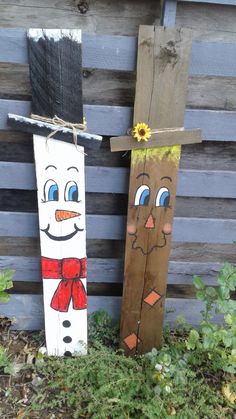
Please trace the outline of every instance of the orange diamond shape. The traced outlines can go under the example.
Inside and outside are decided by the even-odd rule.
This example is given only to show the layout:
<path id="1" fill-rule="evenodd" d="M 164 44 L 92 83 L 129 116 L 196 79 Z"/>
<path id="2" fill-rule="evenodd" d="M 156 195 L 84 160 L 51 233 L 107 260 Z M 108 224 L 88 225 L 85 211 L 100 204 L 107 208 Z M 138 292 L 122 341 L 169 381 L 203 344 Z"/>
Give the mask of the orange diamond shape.
<path id="1" fill-rule="evenodd" d="M 144 302 L 145 302 L 151 306 L 155 306 L 154 305 L 161 297 L 162 296 L 155 291 L 153 289 L 147 296 L 144 300 Z"/>
<path id="2" fill-rule="evenodd" d="M 135 333 L 132 333 L 123 340 L 126 345 L 127 345 L 130 350 L 134 349 L 140 341 Z"/>

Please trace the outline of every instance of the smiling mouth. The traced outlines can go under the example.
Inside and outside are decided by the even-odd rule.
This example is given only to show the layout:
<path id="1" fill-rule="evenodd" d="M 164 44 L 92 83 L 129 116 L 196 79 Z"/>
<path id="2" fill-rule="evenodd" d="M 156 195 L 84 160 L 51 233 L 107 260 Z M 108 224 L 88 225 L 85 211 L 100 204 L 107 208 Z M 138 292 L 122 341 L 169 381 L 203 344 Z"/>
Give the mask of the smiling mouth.
<path id="1" fill-rule="evenodd" d="M 50 227 L 50 224 L 48 224 L 48 225 L 45 229 L 41 229 L 41 231 L 45 233 L 50 239 L 57 241 L 65 241 L 70 239 L 76 235 L 78 231 L 79 232 L 81 232 L 85 230 L 83 229 L 78 228 L 76 224 L 74 224 L 74 231 L 71 233 L 67 235 L 63 236 L 56 236 L 52 235 L 49 231 Z"/>

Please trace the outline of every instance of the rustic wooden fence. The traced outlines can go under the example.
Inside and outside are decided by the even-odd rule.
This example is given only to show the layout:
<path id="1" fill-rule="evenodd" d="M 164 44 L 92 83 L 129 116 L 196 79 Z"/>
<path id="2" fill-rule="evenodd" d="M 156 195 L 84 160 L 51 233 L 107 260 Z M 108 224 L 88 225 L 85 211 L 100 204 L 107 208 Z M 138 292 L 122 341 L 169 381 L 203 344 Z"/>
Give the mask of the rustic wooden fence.
<path id="1" fill-rule="evenodd" d="M 201 274 L 208 284 L 215 284 L 215 275 L 225 259 L 235 262 L 235 251 L 232 243 L 236 238 L 236 210 L 234 204 L 236 196 L 236 176 L 232 153 L 236 139 L 236 112 L 204 109 L 186 109 L 185 128 L 201 127 L 205 141 L 202 145 L 184 146 L 178 188 L 178 194 L 168 283 L 166 320 L 173 323 L 178 314 L 184 314 L 191 325 L 198 322 L 201 303 L 195 300 L 192 279 L 193 274 Z M 86 159 L 86 178 L 88 278 L 89 312 L 102 308 L 108 311 L 116 321 L 119 317 L 123 275 L 123 259 L 125 220 L 127 201 L 129 155 L 110 153 L 108 136 L 123 135 L 132 124 L 132 106 L 84 105 L 84 112 L 91 131 L 105 136 L 101 150 L 97 152 L 90 152 Z M 30 101 L 0 99 L 1 157 L 0 170 L 0 268 L 12 268 L 16 270 L 14 278 L 14 292 L 9 303 L 0 306 L 0 312 L 16 319 L 15 327 L 19 329 L 43 329 L 43 315 L 35 183 L 31 135 L 20 135 L 21 141 L 17 140 L 19 135 L 7 126 L 7 112 L 29 115 L 30 111 Z M 128 75 L 135 71 L 137 41 L 136 37 L 83 34 L 83 65 L 85 72 L 99 69 L 107 71 L 118 71 Z M 193 44 L 190 71 L 191 77 L 236 77 L 236 43 L 201 42 L 196 40 Z M 27 64 L 26 31 L 18 29 L 0 29 L 0 62 Z M 194 165 L 194 157 L 198 155 L 198 164 Z M 5 132 L 8 142 L 3 142 Z M 224 163 L 219 165 L 222 154 Z M 217 171 L 213 166 L 217 160 Z"/>

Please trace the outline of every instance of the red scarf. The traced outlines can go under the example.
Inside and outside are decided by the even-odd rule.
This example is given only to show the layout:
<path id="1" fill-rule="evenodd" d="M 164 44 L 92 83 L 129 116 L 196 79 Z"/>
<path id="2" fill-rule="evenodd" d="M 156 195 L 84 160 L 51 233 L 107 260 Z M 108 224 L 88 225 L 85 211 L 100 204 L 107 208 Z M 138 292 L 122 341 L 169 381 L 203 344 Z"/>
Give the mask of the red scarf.
<path id="1" fill-rule="evenodd" d="M 80 278 L 86 278 L 86 258 L 79 259 L 75 258 L 53 259 L 42 257 L 42 277 L 46 279 L 62 279 L 59 284 L 52 298 L 50 306 L 56 311 L 67 312 L 72 298 L 73 309 L 78 310 L 86 309 L 87 305 L 87 295 L 83 284 Z"/>

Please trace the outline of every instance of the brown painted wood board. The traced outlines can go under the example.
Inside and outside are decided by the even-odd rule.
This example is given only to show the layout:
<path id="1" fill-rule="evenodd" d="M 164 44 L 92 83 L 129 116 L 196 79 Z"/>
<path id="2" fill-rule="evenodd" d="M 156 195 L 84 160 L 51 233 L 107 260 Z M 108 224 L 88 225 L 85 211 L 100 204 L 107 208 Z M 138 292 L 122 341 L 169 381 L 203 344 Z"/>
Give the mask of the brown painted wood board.
<path id="1" fill-rule="evenodd" d="M 182 128 L 178 128 L 180 129 L 159 130 L 151 135 L 151 139 L 147 142 L 138 142 L 131 136 L 115 137 L 111 137 L 110 141 L 111 147 L 111 152 L 120 151 L 138 149 L 150 148 L 154 148 L 162 146 L 168 146 L 180 144 L 187 144 L 200 143 L 202 142 L 201 133 L 201 129 L 189 130 L 185 130 Z"/>
<path id="2" fill-rule="evenodd" d="M 168 262 L 171 242 L 171 235 L 173 216 L 173 207 L 175 203 L 176 185 L 181 146 L 139 150 L 131 150 L 131 166 L 128 211 L 125 260 L 125 276 L 121 317 L 121 346 L 127 354 L 142 353 L 161 345 Z M 191 36 L 188 30 L 181 30 L 140 26 L 138 50 L 136 91 L 133 126 L 140 122 L 146 123 L 153 129 L 179 127 L 183 126 L 188 72 L 189 55 L 191 46 Z"/>

